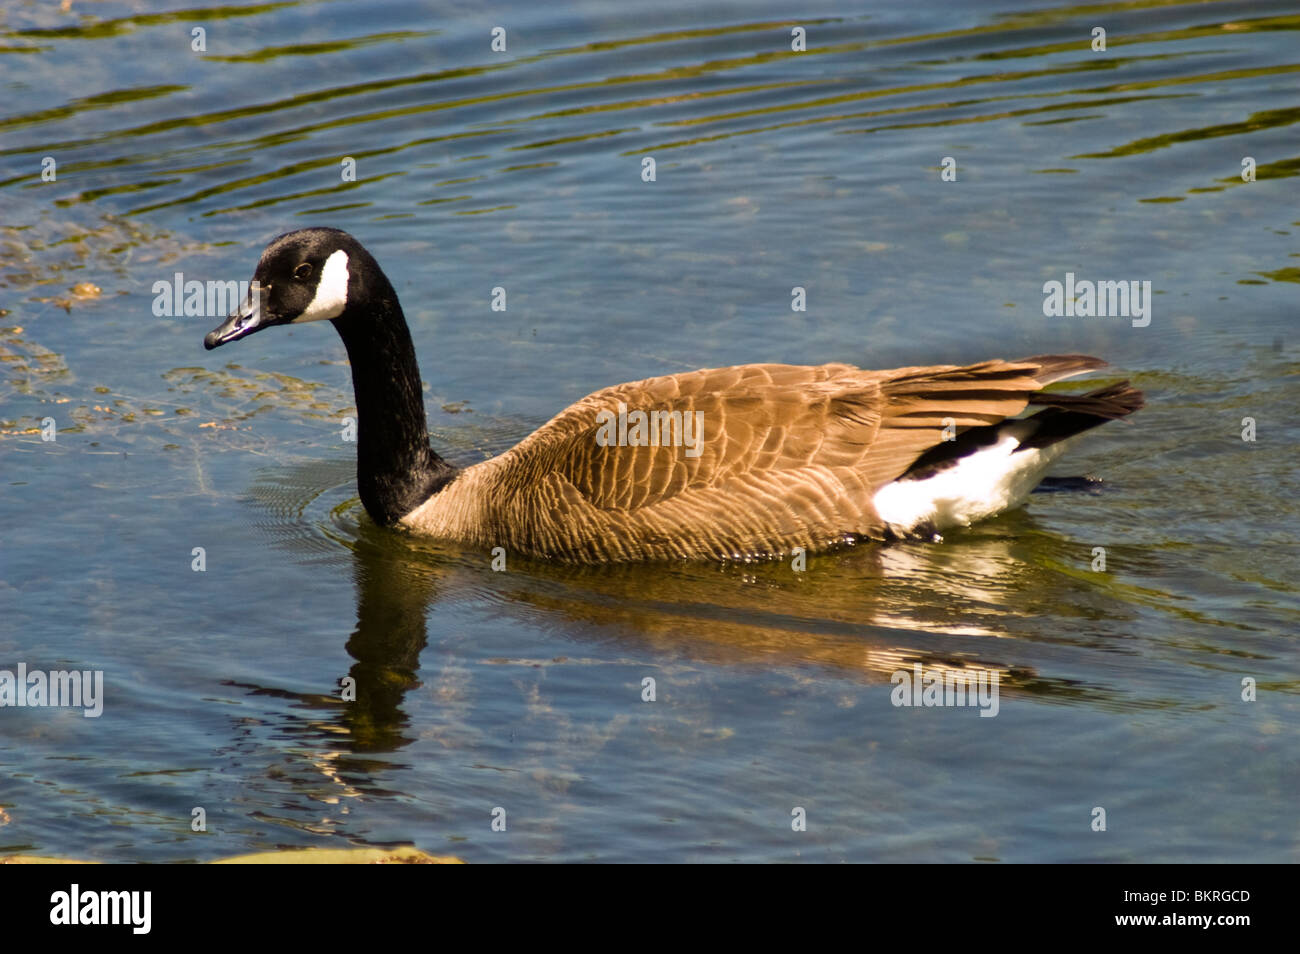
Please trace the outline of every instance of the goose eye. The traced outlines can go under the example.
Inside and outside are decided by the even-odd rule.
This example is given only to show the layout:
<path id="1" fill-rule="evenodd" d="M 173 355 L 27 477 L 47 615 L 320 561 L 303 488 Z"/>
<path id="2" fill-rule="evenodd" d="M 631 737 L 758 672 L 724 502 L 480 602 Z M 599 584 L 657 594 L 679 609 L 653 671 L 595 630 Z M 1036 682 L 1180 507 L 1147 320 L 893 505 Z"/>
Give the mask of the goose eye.
<path id="1" fill-rule="evenodd" d="M 305 262 L 298 265 L 294 271 L 294 277 L 302 281 L 311 275 L 312 267 L 310 263 Z"/>

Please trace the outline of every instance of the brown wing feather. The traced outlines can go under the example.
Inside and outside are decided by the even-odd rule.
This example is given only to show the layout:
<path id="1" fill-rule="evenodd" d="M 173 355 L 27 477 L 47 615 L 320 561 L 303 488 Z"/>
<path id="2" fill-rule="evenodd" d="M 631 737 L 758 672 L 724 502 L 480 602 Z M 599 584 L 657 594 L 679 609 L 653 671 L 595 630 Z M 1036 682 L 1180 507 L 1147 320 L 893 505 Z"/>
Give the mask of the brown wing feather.
<path id="1" fill-rule="evenodd" d="M 1104 364 L 1087 356 L 1063 355 L 955 366 L 933 366 L 867 372 L 841 363 L 818 366 L 750 365 L 658 377 L 608 388 L 578 401 L 494 463 L 493 538 L 533 554 L 583 561 L 770 555 L 795 546 L 818 549 L 851 535 L 880 537 L 884 530 L 870 503 L 875 490 L 901 475 L 922 453 L 942 440 L 945 427 L 966 428 L 995 423 L 1023 412 L 1031 394 L 1051 381 Z M 704 428 L 698 457 L 682 446 L 602 446 L 597 440 L 600 411 L 617 413 L 620 403 L 633 410 L 702 414 Z"/>

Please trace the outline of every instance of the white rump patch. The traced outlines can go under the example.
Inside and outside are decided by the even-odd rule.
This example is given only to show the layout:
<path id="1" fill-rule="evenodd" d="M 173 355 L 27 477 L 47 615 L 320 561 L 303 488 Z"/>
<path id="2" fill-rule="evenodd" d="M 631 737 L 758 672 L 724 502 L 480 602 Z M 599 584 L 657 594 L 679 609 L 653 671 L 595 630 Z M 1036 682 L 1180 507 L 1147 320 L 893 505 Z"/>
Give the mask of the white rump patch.
<path id="1" fill-rule="evenodd" d="M 1017 452 L 1021 439 L 1006 433 L 997 443 L 966 456 L 930 478 L 898 480 L 884 486 L 874 496 L 873 503 L 878 515 L 897 534 L 906 536 L 921 525 L 939 531 L 956 526 L 965 526 L 1019 505 L 1025 501 L 1051 464 L 1073 441 L 1061 441 L 1044 448 L 1034 448 Z"/>
<path id="2" fill-rule="evenodd" d="M 321 271 L 314 298 L 303 312 L 290 323 L 297 323 L 337 318 L 346 307 L 349 280 L 348 255 L 344 250 L 340 249 L 332 253 L 327 259 Z"/>

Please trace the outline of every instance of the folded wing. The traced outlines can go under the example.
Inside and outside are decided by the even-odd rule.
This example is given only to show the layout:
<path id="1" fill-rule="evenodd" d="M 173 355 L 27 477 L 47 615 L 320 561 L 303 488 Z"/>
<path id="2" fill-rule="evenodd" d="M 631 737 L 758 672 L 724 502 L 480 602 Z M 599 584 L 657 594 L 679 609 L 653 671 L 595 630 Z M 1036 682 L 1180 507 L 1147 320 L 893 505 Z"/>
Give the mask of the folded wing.
<path id="1" fill-rule="evenodd" d="M 1021 413 L 1037 391 L 1053 381 L 1105 365 L 1099 359 L 1078 355 L 1046 355 L 1012 361 L 994 360 L 966 366 L 935 366 L 866 371 L 839 363 L 817 366 L 749 365 L 658 377 L 605 389 L 578 401 L 502 457 L 495 468 L 497 537 L 534 554 L 586 561 L 765 556 L 785 553 L 797 545 L 816 550 L 849 537 L 881 537 L 885 529 L 871 502 L 874 492 L 901 475 L 928 450 L 966 429 L 994 424 Z M 655 430 L 636 430 L 635 411 L 659 423 Z M 620 446 L 618 421 L 627 421 Z"/>

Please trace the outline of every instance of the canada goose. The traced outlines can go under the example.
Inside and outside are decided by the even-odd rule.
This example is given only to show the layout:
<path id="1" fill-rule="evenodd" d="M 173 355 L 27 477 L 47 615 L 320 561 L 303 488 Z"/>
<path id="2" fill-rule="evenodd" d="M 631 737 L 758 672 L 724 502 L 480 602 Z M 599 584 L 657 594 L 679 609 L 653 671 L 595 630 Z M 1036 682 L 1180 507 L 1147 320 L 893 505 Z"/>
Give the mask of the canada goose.
<path id="1" fill-rule="evenodd" d="M 330 319 L 341 336 L 350 360 L 358 414 L 358 480 L 361 502 L 374 521 L 483 548 L 504 547 L 508 553 L 580 563 L 677 559 L 755 559 L 779 557 L 801 546 L 808 554 L 855 541 L 928 536 L 1020 505 L 1075 434 L 1140 409 L 1143 395 L 1125 381 L 1081 395 L 1049 394 L 1040 390 L 1054 381 L 1104 366 L 1105 362 L 1085 355 L 1047 355 L 958 366 L 926 366 L 868 372 L 842 363 L 811 366 L 757 364 L 681 373 L 618 385 L 586 396 L 498 457 L 457 470 L 431 450 L 415 350 L 394 289 L 370 253 L 350 234 L 332 228 L 308 228 L 280 235 L 262 252 L 248 297 L 204 342 L 208 350 L 274 325 Z M 1031 404 L 1046 408 L 1027 418 L 1014 418 Z"/>

